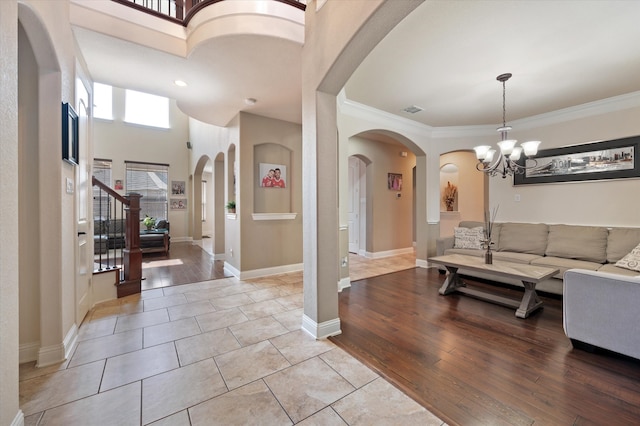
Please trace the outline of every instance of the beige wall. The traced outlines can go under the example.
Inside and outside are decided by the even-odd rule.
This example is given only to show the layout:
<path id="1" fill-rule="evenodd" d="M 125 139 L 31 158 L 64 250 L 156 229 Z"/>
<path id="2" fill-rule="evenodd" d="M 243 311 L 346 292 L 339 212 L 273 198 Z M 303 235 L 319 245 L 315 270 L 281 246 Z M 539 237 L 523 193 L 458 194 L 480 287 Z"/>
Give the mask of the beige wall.
<path id="1" fill-rule="evenodd" d="M 513 186 L 510 179 L 492 178 L 490 182 L 490 206 L 499 205 L 498 221 L 561 223 L 584 225 L 629 226 L 640 226 L 640 181 L 636 179 L 517 186 Z M 542 141 L 541 149 L 546 149 L 601 140 L 609 140 L 640 134 L 640 106 L 613 112 L 605 113 L 545 126 L 517 133 L 513 131 L 513 136 L 521 140 L 538 139 Z M 515 194 L 520 195 L 520 202 L 515 201 Z"/>
<path id="2" fill-rule="evenodd" d="M 0 54 L 1 58 L 0 91 L 2 99 L 0 103 L 0 236 L 0 311 L 0 358 L 2 362 L 0 368 L 0 424 L 9 425 L 23 419 L 19 409 L 18 390 L 18 353 L 19 339 L 18 335 L 19 277 L 19 256 L 17 251 L 19 235 L 18 226 L 18 142 L 18 32 L 17 28 L 18 16 L 17 0 L 0 1 Z"/>
<path id="3" fill-rule="evenodd" d="M 412 248 L 413 244 L 413 217 L 414 213 L 413 198 L 413 169 L 416 164 L 415 155 L 409 151 L 406 157 L 401 157 L 399 153 L 408 149 L 404 146 L 365 139 L 358 137 L 352 137 L 349 141 L 349 154 L 367 158 L 370 162 L 367 167 L 367 212 L 361 212 L 366 218 L 367 229 L 366 242 L 366 252 L 375 257 L 379 253 Z M 388 173 L 398 173 L 403 175 L 403 186 L 401 191 L 388 190 Z"/>
<path id="4" fill-rule="evenodd" d="M 35 159 L 39 157 L 38 134 L 38 126 L 33 126 L 33 122 L 38 122 L 38 67 L 33 51 L 22 26 L 19 26 L 19 65 L 20 75 L 18 92 L 19 96 L 20 112 L 19 174 L 18 187 L 20 224 L 19 228 L 20 238 L 19 243 L 20 275 L 20 344 L 23 348 L 27 345 L 37 349 L 40 341 L 40 262 L 39 244 L 40 226 L 39 219 L 40 203 L 38 185 L 40 172 Z M 33 119 L 31 123 L 26 117 Z"/>
<path id="5" fill-rule="evenodd" d="M 152 163 L 169 164 L 169 185 L 172 180 L 189 182 L 189 154 L 186 143 L 189 138 L 189 119 L 177 107 L 175 101 L 170 100 L 170 129 L 161 129 L 124 123 L 124 115 L 125 89 L 113 87 L 113 107 L 114 121 L 94 119 L 94 158 L 112 159 L 112 178 L 126 180 L 125 165 L 125 160 Z M 171 235 L 172 241 L 188 240 L 190 236 L 188 230 L 188 211 L 176 210 L 169 209 L 168 213 L 171 226 Z M 189 198 L 187 208 L 192 208 Z M 125 190 L 117 192 L 125 194 Z M 110 187 L 114 186 L 112 181 Z"/>

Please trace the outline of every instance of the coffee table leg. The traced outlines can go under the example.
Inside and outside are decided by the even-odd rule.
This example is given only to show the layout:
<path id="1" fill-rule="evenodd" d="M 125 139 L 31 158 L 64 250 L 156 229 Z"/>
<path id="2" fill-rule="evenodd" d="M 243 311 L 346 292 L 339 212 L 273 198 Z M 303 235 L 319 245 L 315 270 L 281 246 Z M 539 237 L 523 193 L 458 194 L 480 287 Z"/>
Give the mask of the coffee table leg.
<path id="1" fill-rule="evenodd" d="M 445 281 L 439 290 L 439 294 L 446 295 L 456 291 L 458 288 L 467 286 L 457 273 L 458 269 L 457 267 L 445 266 L 449 273 Z"/>
<path id="2" fill-rule="evenodd" d="M 519 307 L 516 312 L 516 317 L 522 318 L 526 318 L 534 311 L 542 306 L 543 302 L 539 299 L 535 290 L 536 283 L 529 282 L 523 281 L 523 283 L 525 290 L 522 300 Z"/>

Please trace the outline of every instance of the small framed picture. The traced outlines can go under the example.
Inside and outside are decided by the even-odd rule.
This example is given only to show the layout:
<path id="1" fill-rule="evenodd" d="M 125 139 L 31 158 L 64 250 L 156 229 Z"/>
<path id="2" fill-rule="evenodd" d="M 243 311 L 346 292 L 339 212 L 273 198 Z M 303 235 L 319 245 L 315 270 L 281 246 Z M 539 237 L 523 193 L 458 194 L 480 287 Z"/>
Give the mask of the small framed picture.
<path id="1" fill-rule="evenodd" d="M 171 195 L 180 195 L 184 196 L 185 194 L 185 181 L 172 181 L 171 188 Z"/>
<path id="2" fill-rule="evenodd" d="M 170 208 L 173 210 L 186 210 L 187 208 L 187 199 L 181 198 L 171 198 L 170 201 Z"/>
<path id="3" fill-rule="evenodd" d="M 121 179 L 116 179 L 114 185 L 114 189 L 117 190 L 123 190 L 124 188 L 123 184 L 123 180 Z"/>
<path id="4" fill-rule="evenodd" d="M 402 174 L 392 173 L 388 173 L 388 189 L 390 190 L 397 191 L 401 191 L 402 189 Z"/>

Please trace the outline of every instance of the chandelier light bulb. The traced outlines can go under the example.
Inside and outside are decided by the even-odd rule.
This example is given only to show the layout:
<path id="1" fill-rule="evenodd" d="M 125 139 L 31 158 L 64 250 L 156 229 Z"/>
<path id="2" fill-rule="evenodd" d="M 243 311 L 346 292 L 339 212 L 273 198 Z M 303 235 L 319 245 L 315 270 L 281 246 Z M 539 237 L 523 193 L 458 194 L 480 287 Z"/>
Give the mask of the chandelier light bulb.
<path id="1" fill-rule="evenodd" d="M 510 156 L 512 152 L 517 141 L 517 140 L 512 139 L 508 139 L 497 143 L 499 147 L 502 154 L 506 156 Z"/>
<path id="2" fill-rule="evenodd" d="M 539 141 L 528 141 L 521 144 L 525 154 L 528 157 L 534 156 L 537 154 L 538 148 L 541 142 Z"/>
<path id="3" fill-rule="evenodd" d="M 480 145 L 482 146 L 478 146 L 474 147 L 475 152 L 476 154 L 476 158 L 481 161 L 485 159 L 488 152 L 491 148 L 491 146 L 487 145 Z"/>

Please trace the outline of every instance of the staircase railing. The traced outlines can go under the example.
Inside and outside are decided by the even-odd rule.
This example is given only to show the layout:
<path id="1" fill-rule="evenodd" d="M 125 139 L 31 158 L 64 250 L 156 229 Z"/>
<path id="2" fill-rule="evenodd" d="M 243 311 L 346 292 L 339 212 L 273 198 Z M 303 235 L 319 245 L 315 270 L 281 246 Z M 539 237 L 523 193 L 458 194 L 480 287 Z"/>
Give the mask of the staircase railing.
<path id="1" fill-rule="evenodd" d="M 113 1 L 173 22 L 186 26 L 195 13 L 207 6 L 224 0 L 111 0 Z M 293 6 L 304 11 L 306 8 L 306 0 L 273 0 Z"/>
<path id="2" fill-rule="evenodd" d="M 94 245 L 98 245 L 94 250 L 97 254 L 97 271 L 118 267 L 117 254 L 119 249 L 123 270 L 117 290 L 117 296 L 121 297 L 141 292 L 142 268 L 142 254 L 140 246 L 140 194 L 132 193 L 122 196 L 96 178 L 92 176 L 92 185 L 98 188 L 97 214 L 94 227 Z M 103 199 L 105 204 L 104 209 L 102 205 Z M 110 250 L 114 250 L 113 255 Z"/>

